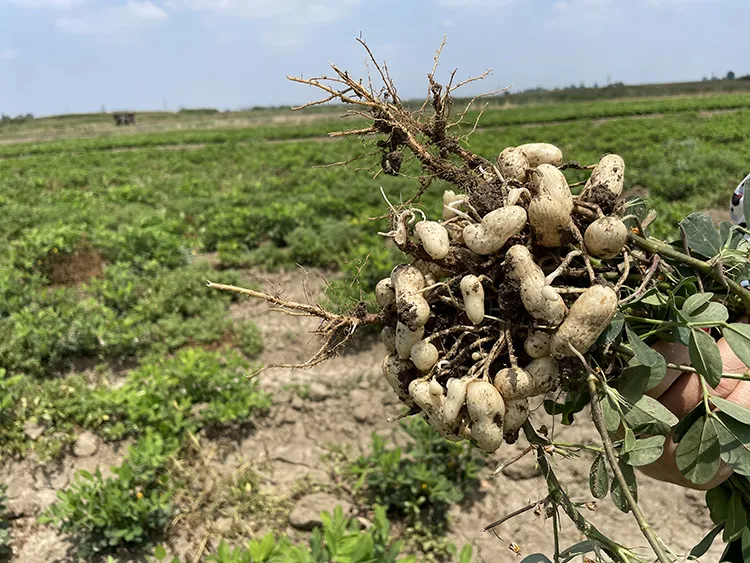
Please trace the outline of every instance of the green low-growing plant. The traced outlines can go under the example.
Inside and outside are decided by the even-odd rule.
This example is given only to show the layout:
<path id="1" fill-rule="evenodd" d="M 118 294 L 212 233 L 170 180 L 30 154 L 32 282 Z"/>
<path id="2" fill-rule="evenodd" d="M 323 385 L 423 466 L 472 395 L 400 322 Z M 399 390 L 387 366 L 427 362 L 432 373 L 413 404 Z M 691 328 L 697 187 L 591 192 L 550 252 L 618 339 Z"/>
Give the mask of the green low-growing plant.
<path id="1" fill-rule="evenodd" d="M 131 447 L 127 458 L 121 466 L 112 469 L 113 477 L 104 477 L 98 468 L 93 474 L 82 469 L 75 474 L 73 484 L 63 491 L 58 492 L 59 501 L 48 509 L 39 520 L 44 523 L 51 523 L 64 533 L 74 537 L 80 557 L 89 557 L 94 554 L 124 547 L 135 547 L 145 545 L 160 534 L 170 519 L 173 511 L 169 478 L 166 471 L 169 458 L 179 448 L 176 440 L 165 440 L 156 434 L 149 433 Z"/>
<path id="2" fill-rule="evenodd" d="M 251 540 L 246 547 L 231 548 L 226 542 L 222 541 L 216 552 L 206 559 L 213 563 L 398 563 L 415 563 L 415 556 L 399 557 L 404 544 L 391 538 L 390 525 L 384 508 L 375 506 L 373 524 L 369 530 L 362 530 L 356 521 L 345 518 L 340 507 L 336 507 L 333 514 L 324 511 L 321 516 L 323 525 L 312 532 L 307 546 L 295 546 L 286 538 L 276 538 L 270 533 L 259 540 Z M 462 552 L 460 563 L 469 563 L 472 549 L 468 548 Z"/>
<path id="3" fill-rule="evenodd" d="M 0 483 L 0 557 L 7 556 L 10 552 L 9 544 L 10 544 L 11 537 L 9 529 L 10 527 L 8 519 L 9 513 L 7 505 L 7 485 Z"/>
<path id="4" fill-rule="evenodd" d="M 91 399 L 92 410 L 103 414 L 98 421 L 88 423 L 98 426 L 97 431 L 111 439 L 118 439 L 130 435 L 138 435 L 151 429 L 166 437 L 179 439 L 188 432 L 194 432 L 206 427 L 215 427 L 251 421 L 253 416 L 264 412 L 270 407 L 270 396 L 259 390 L 256 382 L 246 380 L 249 364 L 234 351 L 210 352 L 197 348 L 187 348 L 180 351 L 173 357 L 146 364 L 128 374 L 125 384 L 118 389 L 100 388 Z"/>
<path id="5" fill-rule="evenodd" d="M 448 522 L 447 513 L 450 505 L 462 502 L 478 489 L 478 472 L 483 464 L 481 459 L 468 443 L 451 442 L 442 437 L 420 417 L 400 425 L 411 439 L 405 447 L 387 447 L 385 439 L 377 434 L 373 433 L 371 452 L 355 460 L 345 471 L 354 481 L 354 489 L 370 504 L 383 506 L 389 516 L 402 519 L 409 525 L 423 523 L 436 532 L 444 531 Z"/>

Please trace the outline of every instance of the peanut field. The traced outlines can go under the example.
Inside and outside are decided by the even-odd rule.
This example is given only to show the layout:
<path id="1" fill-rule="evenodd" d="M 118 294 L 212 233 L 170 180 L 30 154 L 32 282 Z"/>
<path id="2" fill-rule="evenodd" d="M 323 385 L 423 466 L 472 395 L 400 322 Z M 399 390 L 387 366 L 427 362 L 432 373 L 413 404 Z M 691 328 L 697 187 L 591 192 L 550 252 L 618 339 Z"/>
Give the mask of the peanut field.
<path id="1" fill-rule="evenodd" d="M 288 111 L 143 116 L 136 128 L 116 131 L 105 114 L 0 125 L 0 462 L 0 561 L 214 561 L 223 563 L 273 561 L 516 561 L 518 554 L 543 549 L 551 540 L 532 517 L 491 534 L 483 526 L 529 500 L 541 482 L 534 464 L 517 464 L 509 474 L 491 475 L 498 464 L 516 453 L 511 448 L 490 455 L 444 440 L 419 419 L 388 423 L 402 412 L 380 378 L 381 343 L 365 332 L 340 358 L 307 372 L 272 369 L 249 379 L 262 364 L 304 362 L 317 348 L 310 319 L 280 317 L 243 297 L 206 288 L 207 280 L 325 301 L 332 309 L 353 308 L 389 273 L 400 252 L 383 244 L 379 231 L 388 231 L 382 192 L 395 203 L 414 192 L 407 178 L 373 174 L 364 160 L 337 166 L 362 152 L 362 140 L 325 137 L 341 125 L 335 110 L 314 112 L 304 119 Z M 617 152 L 626 162 L 625 193 L 647 197 L 660 216 L 651 231 L 669 239 L 680 219 L 694 211 L 708 211 L 716 222 L 727 219 L 730 193 L 749 171 L 750 94 L 733 93 L 702 96 L 530 105 L 513 108 L 490 104 L 467 142 L 473 152 L 492 159 L 504 147 L 544 139 L 581 164 L 595 164 L 604 153 Z M 673 544 L 686 551 L 711 527 L 702 494 L 653 482 L 641 492 L 647 510 Z M 602 525 L 627 530 L 630 518 L 602 506 Z M 444 187 L 437 185 L 423 196 L 421 207 L 438 214 Z M 590 455 L 566 473 L 573 480 L 586 481 Z M 595 435 L 579 426 L 562 431 L 571 441 L 584 442 Z M 570 184 L 586 178 L 580 170 L 564 171 Z M 541 409 L 531 416 L 540 425 L 550 419 Z M 573 489 L 585 501 L 587 486 Z M 401 172 L 417 168 L 407 159 Z"/>

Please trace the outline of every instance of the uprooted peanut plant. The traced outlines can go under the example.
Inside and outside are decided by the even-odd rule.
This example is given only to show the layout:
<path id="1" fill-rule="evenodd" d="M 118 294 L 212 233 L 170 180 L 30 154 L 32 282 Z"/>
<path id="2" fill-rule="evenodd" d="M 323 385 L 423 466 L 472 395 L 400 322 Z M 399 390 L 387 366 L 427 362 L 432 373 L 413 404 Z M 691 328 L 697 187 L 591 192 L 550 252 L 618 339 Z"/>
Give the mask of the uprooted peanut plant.
<path id="1" fill-rule="evenodd" d="M 653 463 L 662 455 L 667 439 L 677 442 L 677 465 L 686 478 L 697 485 L 712 481 L 722 460 L 734 470 L 732 478 L 706 495 L 716 527 L 690 554 L 695 558 L 705 553 L 720 532 L 728 545 L 724 560 L 741 560 L 750 550 L 750 483 L 750 411 L 712 394 L 722 377 L 745 379 L 750 374 L 724 373 L 716 338 L 723 336 L 737 356 L 750 366 L 750 326 L 736 322 L 750 310 L 750 294 L 740 283 L 750 277 L 746 230 L 725 222 L 718 231 L 708 216 L 696 213 L 682 220 L 677 242 L 663 242 L 647 235 L 655 216 L 641 200 L 621 198 L 627 164 L 616 154 L 604 155 L 599 162 L 587 166 L 568 160 L 557 147 L 543 142 L 500 148 L 494 161 L 470 152 L 465 141 L 478 124 L 467 121 L 476 97 L 454 116 L 454 91 L 474 78 L 454 85 L 455 70 L 445 87 L 434 79 L 440 52 L 429 75 L 429 99 L 416 111 L 401 100 L 388 72 L 361 40 L 382 85 L 378 89 L 332 64 L 332 76 L 290 79 L 322 90 L 326 97 L 296 109 L 333 101 L 351 108 L 348 114 L 366 118 L 368 126 L 331 135 L 376 136 L 378 174 L 404 175 L 409 159 L 416 159 L 420 172 L 414 196 L 395 206 L 385 197 L 391 229 L 381 235 L 410 258 L 374 288 L 379 312 L 368 312 L 364 304 L 348 314 L 332 313 L 315 304 L 290 302 L 281 297 L 219 284 L 208 284 L 260 298 L 289 313 L 320 317 L 324 344 L 308 363 L 285 367 L 309 367 L 336 355 L 361 325 L 379 325 L 388 354 L 383 361 L 383 375 L 411 415 L 420 415 L 449 440 L 469 440 L 488 453 L 517 440 L 522 431 L 548 483 L 549 493 L 487 526 L 493 529 L 509 518 L 530 510 L 553 521 L 557 562 L 586 554 L 598 561 L 675 561 L 685 556 L 673 553 L 647 523 L 637 503 L 637 484 L 633 468 Z M 549 462 L 550 456 L 586 448 L 597 453 L 590 475 L 591 494 L 598 500 L 609 494 L 618 509 L 633 513 L 653 553 L 638 553 L 597 530 L 568 496 Z M 661 382 L 668 368 L 699 374 L 704 401 L 682 421 L 645 393 Z M 601 437 L 601 446 L 556 444 L 553 428 L 535 428 L 529 414 L 539 405 L 568 425 L 586 406 Z M 687 345 L 692 366 L 670 364 L 648 345 L 660 339 Z M 437 179 L 446 183 L 442 210 L 429 217 L 418 201 Z M 561 510 L 588 539 L 567 549 L 558 536 Z M 589 177 L 570 185 L 562 171 L 569 168 Z"/>

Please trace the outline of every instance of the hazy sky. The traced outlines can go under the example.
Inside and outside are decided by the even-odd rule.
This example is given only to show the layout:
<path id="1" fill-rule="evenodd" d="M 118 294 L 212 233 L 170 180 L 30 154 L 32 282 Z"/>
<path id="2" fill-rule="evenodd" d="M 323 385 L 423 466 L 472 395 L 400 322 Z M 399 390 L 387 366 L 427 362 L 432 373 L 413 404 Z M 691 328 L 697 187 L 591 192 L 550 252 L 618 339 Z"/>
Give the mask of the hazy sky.
<path id="1" fill-rule="evenodd" d="M 630 83 L 692 80 L 733 71 L 739 75 L 750 73 L 750 34 L 746 32 L 750 8 L 748 0 L 403 0 L 16 0 L 0 0 L 0 111 L 10 115 L 31 112 L 36 115 L 132 108 L 136 110 L 189 107 L 238 108 L 255 105 L 282 105 L 307 101 L 315 92 L 285 80 L 286 74 L 325 74 L 329 60 L 358 74 L 364 71 L 364 54 L 354 40 L 361 32 L 378 57 L 386 60 L 403 97 L 421 97 L 425 91 L 425 76 L 444 32 L 449 37 L 439 71 L 443 77 L 456 66 L 461 78 L 494 68 L 482 91 L 513 84 L 517 90 L 538 86 L 553 87 L 583 82 L 605 84 L 608 79 Z"/>

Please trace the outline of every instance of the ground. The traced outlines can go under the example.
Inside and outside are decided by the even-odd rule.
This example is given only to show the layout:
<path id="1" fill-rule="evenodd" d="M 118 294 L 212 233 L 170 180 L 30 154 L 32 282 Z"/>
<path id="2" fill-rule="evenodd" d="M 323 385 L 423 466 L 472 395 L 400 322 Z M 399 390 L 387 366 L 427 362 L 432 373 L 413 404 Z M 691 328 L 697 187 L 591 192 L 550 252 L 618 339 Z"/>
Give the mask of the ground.
<path id="1" fill-rule="evenodd" d="M 380 374 L 380 362 L 386 351 L 380 343 L 369 339 L 338 358 L 306 370 L 269 369 L 258 375 L 263 388 L 273 392 L 274 402 L 269 417 L 260 421 L 257 427 L 226 436 L 202 441 L 198 457 L 203 471 L 201 490 L 204 496 L 232 481 L 250 465 L 260 476 L 259 487 L 274 508 L 270 513 L 284 518 L 310 491 L 330 491 L 334 497 L 352 508 L 352 514 L 365 522 L 369 514 L 357 508 L 355 500 L 335 482 L 330 454 L 345 451 L 356 453 L 367 451 L 373 431 L 403 441 L 403 435 L 387 419 L 400 413 L 400 404 Z M 508 547 L 509 541 L 518 544 L 524 553 L 553 551 L 551 524 L 527 513 L 497 528 L 502 541 L 483 527 L 517 508 L 544 496 L 545 484 L 530 455 L 493 477 L 493 469 L 525 448 L 521 440 L 515 446 L 505 446 L 487 458 L 479 496 L 468 508 L 452 508 L 450 538 L 456 545 L 472 544 L 477 562 L 518 561 Z M 125 448 L 114 449 L 89 433 L 81 434 L 73 455 L 54 467 L 39 466 L 29 459 L 6 466 L 0 473 L 0 481 L 8 483 L 11 508 L 20 516 L 14 523 L 16 563 L 71 562 L 73 545 L 50 529 L 35 523 L 35 517 L 55 500 L 55 491 L 65 487 L 77 469 L 107 468 L 121 461 Z M 638 497 L 648 520 L 676 553 L 686 553 L 711 527 L 702 493 L 642 478 Z M 287 317 L 269 310 L 265 304 L 247 299 L 233 306 L 231 314 L 238 318 L 252 318 L 261 328 L 264 340 L 263 364 L 305 361 L 316 349 L 315 320 L 302 317 Z M 270 528 L 259 522 L 248 522 L 231 506 L 212 507 L 214 517 L 196 525 L 176 523 L 168 535 L 170 550 L 184 561 L 196 561 L 222 537 L 237 542 L 239 537 L 259 537 Z M 334 273 L 301 269 L 279 273 L 247 272 L 245 281 L 297 300 L 320 298 L 326 282 Z M 622 514 L 607 500 L 600 502 L 590 518 L 600 528 L 627 546 L 646 546 L 631 515 Z M 587 483 L 592 456 L 584 454 L 576 458 L 557 460 L 556 472 L 574 500 L 591 501 Z M 581 416 L 574 427 L 556 427 L 558 440 L 593 444 L 597 433 L 590 422 Z M 567 521 L 563 526 L 565 543 L 572 544 L 583 539 Z M 532 416 L 536 424 L 552 424 L 540 408 Z M 289 524 L 288 531 L 293 538 L 304 535 Z M 716 547 L 704 560 L 712 561 L 720 552 Z M 139 561 L 124 556 L 121 561 Z M 325 509 L 326 495 L 319 509 Z"/>

